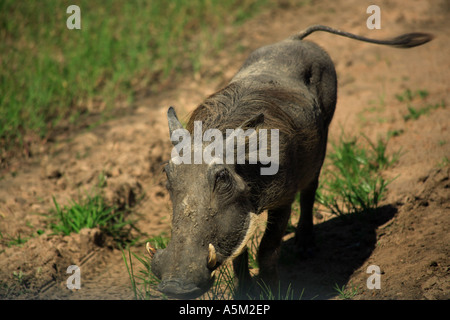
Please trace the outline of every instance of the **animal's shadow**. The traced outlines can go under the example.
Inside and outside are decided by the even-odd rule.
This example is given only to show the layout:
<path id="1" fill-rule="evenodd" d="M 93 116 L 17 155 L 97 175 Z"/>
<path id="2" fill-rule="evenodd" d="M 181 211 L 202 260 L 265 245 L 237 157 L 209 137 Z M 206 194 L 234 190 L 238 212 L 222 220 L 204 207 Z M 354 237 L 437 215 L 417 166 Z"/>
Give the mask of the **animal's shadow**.
<path id="1" fill-rule="evenodd" d="M 280 281 L 280 295 L 284 296 L 287 292 L 292 292 L 292 298 L 297 299 L 301 294 L 301 299 L 329 299 L 338 295 L 336 284 L 340 288 L 347 283 L 354 271 L 363 265 L 376 246 L 377 238 L 376 229 L 392 219 L 397 212 L 396 208 L 390 205 L 386 205 L 370 213 L 362 213 L 333 218 L 325 222 L 315 225 L 315 254 L 312 258 L 301 259 L 295 254 L 293 238 L 283 242 L 279 265 Z"/>

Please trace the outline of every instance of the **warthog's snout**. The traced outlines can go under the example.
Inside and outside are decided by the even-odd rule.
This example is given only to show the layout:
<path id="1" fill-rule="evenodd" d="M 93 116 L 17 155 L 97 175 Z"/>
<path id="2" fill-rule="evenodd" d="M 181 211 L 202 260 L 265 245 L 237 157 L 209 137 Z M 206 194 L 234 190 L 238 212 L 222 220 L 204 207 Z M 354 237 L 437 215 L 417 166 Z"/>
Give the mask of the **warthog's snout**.
<path id="1" fill-rule="evenodd" d="M 198 287 L 193 283 L 185 283 L 180 279 L 170 279 L 159 282 L 161 283 L 158 286 L 158 290 L 163 293 L 171 297 L 186 299 L 196 298 L 200 295 L 206 291 Z"/>
<path id="2" fill-rule="evenodd" d="M 152 260 L 152 271 L 161 281 L 158 286 L 158 290 L 169 297 L 181 299 L 190 299 L 198 297 L 208 290 L 214 282 L 214 278 L 212 272 L 216 266 L 217 262 L 217 258 L 215 249 L 213 245 L 209 243 L 207 256 L 199 259 L 194 256 L 188 261 L 173 260 L 171 248 L 161 249 L 157 250 L 147 243 L 146 248 Z"/>
<path id="3" fill-rule="evenodd" d="M 182 283 L 180 279 L 172 279 L 168 280 L 162 281 L 161 282 L 158 286 L 158 290 L 165 294 L 169 295 L 170 296 L 184 296 L 193 294 L 196 296 L 200 290 L 195 284 L 191 283 L 186 283 L 188 284 Z"/>

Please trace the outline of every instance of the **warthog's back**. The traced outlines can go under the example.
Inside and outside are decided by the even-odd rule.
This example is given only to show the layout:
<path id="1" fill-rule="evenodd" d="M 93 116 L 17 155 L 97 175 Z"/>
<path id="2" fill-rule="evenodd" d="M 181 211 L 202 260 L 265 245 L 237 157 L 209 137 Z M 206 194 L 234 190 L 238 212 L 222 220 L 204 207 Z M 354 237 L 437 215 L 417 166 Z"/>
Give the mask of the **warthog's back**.
<path id="1" fill-rule="evenodd" d="M 336 101 L 336 85 L 337 87 L 336 75 L 333 63 L 327 53 L 318 46 L 312 42 L 288 39 L 277 43 L 259 48 L 252 53 L 245 62 L 239 71 L 230 82 L 252 84 L 256 86 L 272 88 L 277 87 L 290 91 L 301 93 L 304 97 L 307 105 L 319 107 L 323 113 L 325 125 L 328 126 L 334 112 Z M 288 110 L 286 111 L 292 113 L 293 120 L 299 117 L 299 110 Z"/>

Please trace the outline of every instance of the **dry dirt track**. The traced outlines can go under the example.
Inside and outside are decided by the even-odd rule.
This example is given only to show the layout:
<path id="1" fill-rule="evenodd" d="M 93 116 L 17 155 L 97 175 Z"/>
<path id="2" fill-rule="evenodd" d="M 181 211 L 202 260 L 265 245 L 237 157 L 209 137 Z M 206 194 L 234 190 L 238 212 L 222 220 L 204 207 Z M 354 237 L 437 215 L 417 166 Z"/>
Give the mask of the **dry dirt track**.
<path id="1" fill-rule="evenodd" d="M 381 8 L 381 30 L 367 30 L 367 2 L 326 0 L 299 7 L 287 5 L 262 14 L 231 33 L 229 46 L 234 50 L 237 44 L 245 50 L 230 57 L 226 49 L 216 58 L 204 62 L 204 72 L 195 76 L 188 75 L 155 96 L 137 102 L 135 110 L 126 116 L 110 121 L 92 130 L 64 135 L 26 161 L 11 163 L 15 174 L 7 174 L 0 182 L 0 230 L 3 234 L 26 235 L 46 224 L 46 218 L 36 213 L 47 213 L 52 207 L 52 194 L 62 203 L 76 197 L 80 190 L 88 190 L 96 184 L 99 173 L 105 172 L 108 177 L 106 191 L 108 200 L 133 205 L 136 197 L 145 196 L 135 208 L 139 228 L 151 236 L 169 231 L 170 202 L 162 182 L 160 163 L 168 158 L 170 147 L 165 113 L 169 105 L 175 105 L 179 114 L 186 116 L 206 96 L 227 83 L 251 50 L 282 39 L 312 24 L 324 24 L 362 35 L 381 38 L 412 31 L 432 32 L 436 38 L 425 46 L 407 50 L 396 49 L 366 44 L 326 34 L 314 34 L 307 39 L 319 44 L 329 53 L 336 65 L 339 84 L 337 111 L 330 130 L 330 140 L 340 135 L 342 129 L 353 137 L 364 134 L 373 140 L 394 130 L 400 133 L 389 141 L 388 154 L 402 149 L 402 155 L 396 165 L 383 174 L 389 179 L 396 178 L 390 185 L 382 209 L 376 217 L 346 220 L 338 219 L 316 220 L 318 252 L 315 258 L 281 265 L 285 282 L 304 289 L 304 298 L 327 299 L 336 298 L 335 284 L 358 288 L 358 292 L 354 299 L 450 299 L 449 225 L 450 209 L 449 169 L 450 145 L 450 112 L 448 108 L 439 108 L 415 120 L 406 121 L 402 118 L 407 112 L 407 104 L 397 100 L 395 96 L 407 90 L 426 90 L 430 93 L 425 100 L 417 99 L 411 102 L 417 107 L 450 101 L 450 44 L 450 4 L 446 1 L 375 1 Z M 23 246 L 0 247 L 0 282 L 11 286 L 16 282 L 12 273 L 21 271 L 28 290 L 21 295 L 8 297 L 23 299 L 133 299 L 130 283 L 120 250 L 114 249 L 93 230 L 65 237 L 44 235 L 28 240 Z M 82 269 L 82 288 L 76 292 L 66 289 L 66 268 L 73 263 Z M 366 286 L 368 265 L 378 265 L 381 269 L 381 290 L 369 290 Z M 288 236 L 283 247 L 287 252 L 291 242 Z M 144 253 L 144 246 L 132 248 L 134 252 Z"/>

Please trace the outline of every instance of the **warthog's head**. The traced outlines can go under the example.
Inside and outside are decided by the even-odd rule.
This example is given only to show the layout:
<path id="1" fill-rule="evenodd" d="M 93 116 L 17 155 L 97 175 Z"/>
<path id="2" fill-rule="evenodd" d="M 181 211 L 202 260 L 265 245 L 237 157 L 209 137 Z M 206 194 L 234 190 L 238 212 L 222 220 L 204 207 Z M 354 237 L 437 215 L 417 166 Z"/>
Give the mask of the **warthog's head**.
<path id="1" fill-rule="evenodd" d="M 156 250 L 151 247 L 146 247 L 153 258 L 151 267 L 153 272 L 161 281 L 158 288 L 163 293 L 176 298 L 194 298 L 204 293 L 211 287 L 213 280 L 212 272 L 226 260 L 239 254 L 246 244 L 249 237 L 253 234 L 256 214 L 249 196 L 249 187 L 242 177 L 236 173 L 234 164 L 220 164 L 213 161 L 209 163 L 191 164 L 181 163 L 176 165 L 172 159 L 164 168 L 167 178 L 167 188 L 170 194 L 173 205 L 172 228 L 172 239 L 165 249 Z M 175 129 L 183 129 L 172 108 L 168 111 L 169 127 L 171 136 Z"/>

